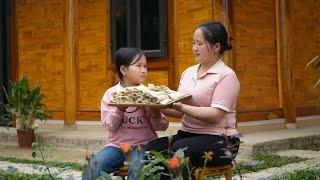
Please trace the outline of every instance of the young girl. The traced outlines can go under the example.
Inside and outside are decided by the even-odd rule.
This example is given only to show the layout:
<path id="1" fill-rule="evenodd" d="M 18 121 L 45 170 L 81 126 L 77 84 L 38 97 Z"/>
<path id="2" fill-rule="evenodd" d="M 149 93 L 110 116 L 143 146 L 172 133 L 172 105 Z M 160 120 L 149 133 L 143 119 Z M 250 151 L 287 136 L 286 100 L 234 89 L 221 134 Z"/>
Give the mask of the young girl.
<path id="1" fill-rule="evenodd" d="M 193 95 L 183 103 L 179 102 L 173 104 L 173 109 L 166 110 L 162 111 L 167 115 L 178 117 L 182 117 L 182 128 L 173 137 L 171 146 L 173 151 L 186 147 L 185 155 L 189 157 L 191 167 L 202 167 L 204 164 L 203 156 L 205 152 L 213 151 L 213 157 L 211 161 L 207 162 L 206 166 L 216 166 L 229 163 L 237 154 L 240 142 L 236 128 L 236 115 L 235 107 L 240 88 L 238 79 L 234 71 L 226 65 L 221 59 L 224 52 L 232 48 L 228 43 L 228 35 L 224 26 L 218 22 L 210 22 L 201 24 L 194 32 L 193 37 L 193 53 L 198 64 L 190 67 L 182 74 L 178 91 Z M 152 150 L 163 151 L 168 149 L 168 138 L 164 137 L 152 141 L 147 145 L 147 150 Z M 227 147 L 231 152 L 226 151 Z"/>
<path id="2" fill-rule="evenodd" d="M 120 80 L 118 84 L 108 89 L 104 95 L 101 102 L 101 120 L 103 124 L 109 132 L 108 141 L 106 146 L 92 158 L 86 170 L 86 173 L 83 179 L 93 179 L 98 176 L 101 171 L 109 173 L 113 172 L 123 165 L 125 158 L 124 152 L 120 149 L 120 145 L 125 144 L 129 144 L 133 147 L 130 154 L 131 164 L 128 175 L 129 180 L 137 179 L 137 171 L 142 165 L 144 145 L 145 145 L 150 141 L 157 138 L 156 131 L 163 131 L 167 129 L 168 123 L 166 116 L 160 113 L 159 109 L 139 108 L 134 107 L 120 108 L 108 106 L 112 93 L 120 90 L 126 87 L 133 86 L 139 86 L 145 79 L 147 75 L 147 64 L 146 57 L 140 49 L 134 48 L 121 48 L 115 53 L 116 69 Z"/>

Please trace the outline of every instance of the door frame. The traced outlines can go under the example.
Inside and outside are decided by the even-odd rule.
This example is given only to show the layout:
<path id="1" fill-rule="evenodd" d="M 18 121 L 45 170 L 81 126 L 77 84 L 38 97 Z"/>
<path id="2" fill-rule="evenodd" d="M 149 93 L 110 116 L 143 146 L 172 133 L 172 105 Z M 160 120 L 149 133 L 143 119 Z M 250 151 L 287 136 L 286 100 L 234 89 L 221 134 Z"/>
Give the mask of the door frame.
<path id="1" fill-rule="evenodd" d="M 10 80 L 13 81 L 17 79 L 17 51 L 16 47 L 17 43 L 16 42 L 17 38 L 15 28 L 15 1 L 9 0 L 2 0 L 0 3 L 0 8 L 1 12 L 0 17 L 0 85 L 2 89 L 2 85 L 7 88 Z M 2 125 L 7 123 L 8 119 L 1 118 L 0 124 Z M 0 95 L 0 100 L 5 102 L 4 95 L 1 89 Z M 3 114 L 3 110 L 4 109 L 0 108 L 0 118 Z"/>

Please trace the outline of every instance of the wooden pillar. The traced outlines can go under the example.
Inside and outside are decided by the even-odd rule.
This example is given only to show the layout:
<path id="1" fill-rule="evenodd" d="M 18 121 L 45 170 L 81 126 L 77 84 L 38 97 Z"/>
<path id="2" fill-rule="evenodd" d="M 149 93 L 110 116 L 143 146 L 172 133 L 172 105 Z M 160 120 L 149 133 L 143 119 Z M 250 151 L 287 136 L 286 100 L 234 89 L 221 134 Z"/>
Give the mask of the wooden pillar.
<path id="1" fill-rule="evenodd" d="M 234 68 L 235 66 L 236 57 L 235 30 L 234 16 L 233 5 L 233 1 L 231 0 L 212 0 L 213 20 L 216 21 L 223 23 L 227 30 L 230 37 L 231 36 L 233 40 L 232 42 L 231 40 L 232 50 L 230 51 L 225 53 L 224 57 L 223 58 L 224 61 L 229 67 Z"/>
<path id="2" fill-rule="evenodd" d="M 65 58 L 64 61 L 64 115 L 65 118 L 64 123 L 66 128 L 76 129 L 77 107 L 76 72 L 76 66 L 75 43 L 75 18 L 76 0 L 64 0 L 64 56 Z"/>
<path id="3" fill-rule="evenodd" d="M 283 107 L 286 126 L 288 128 L 296 128 L 296 109 L 294 101 L 294 84 L 293 47 L 293 42 L 292 40 L 294 36 L 292 32 L 293 28 L 292 27 L 292 19 L 291 15 L 292 7 L 292 0 L 275 0 L 276 12 L 276 20 L 277 42 L 277 52 L 278 74 L 280 105 L 282 109 Z"/>

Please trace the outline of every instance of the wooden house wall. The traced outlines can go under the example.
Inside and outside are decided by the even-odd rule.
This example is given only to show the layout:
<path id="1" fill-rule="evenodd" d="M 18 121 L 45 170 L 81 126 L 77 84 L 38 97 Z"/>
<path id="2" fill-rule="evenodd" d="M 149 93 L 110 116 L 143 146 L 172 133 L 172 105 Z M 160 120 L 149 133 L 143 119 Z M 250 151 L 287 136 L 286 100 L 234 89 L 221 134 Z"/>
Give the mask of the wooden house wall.
<path id="1" fill-rule="evenodd" d="M 176 0 L 174 6 L 175 6 L 177 35 L 175 44 L 177 43 L 176 49 L 177 53 L 176 54 L 175 68 L 177 74 L 181 75 L 184 70 L 190 66 L 194 65 L 196 63 L 192 52 L 192 46 L 193 32 L 198 25 L 205 21 L 209 21 L 212 17 L 212 0 L 204 0 L 200 3 L 196 0 L 190 0 L 186 1 L 182 0 Z"/>
<path id="2" fill-rule="evenodd" d="M 241 91 L 238 102 L 238 111 L 243 111 L 256 112 L 253 116 L 258 116 L 263 119 L 274 118 L 282 116 L 277 113 L 279 108 L 279 92 L 277 66 L 277 58 L 276 53 L 277 49 L 276 44 L 276 30 L 275 26 L 276 22 L 275 11 L 275 2 L 267 0 L 256 1 L 254 0 L 250 0 L 246 1 L 233 1 L 234 11 L 236 50 L 236 57 L 234 69 L 236 70 L 239 79 L 241 83 Z"/>
<path id="3" fill-rule="evenodd" d="M 241 90 L 237 105 L 239 113 L 238 117 L 239 121 L 246 121 L 264 119 L 271 119 L 283 117 L 280 103 L 278 75 L 276 23 L 275 1 L 263 0 L 258 1 L 252 0 L 244 1 L 230 1 L 232 8 L 234 38 L 233 45 L 236 50 L 234 55 L 233 66 L 240 80 Z M 48 98 L 46 102 L 50 110 L 54 112 L 54 119 L 64 119 L 64 80 L 65 74 L 64 63 L 65 59 L 64 50 L 64 18 L 65 13 L 63 0 L 46 0 L 38 1 L 16 0 L 16 21 L 18 64 L 19 78 L 23 75 L 28 75 L 32 82 L 39 81 L 43 90 L 47 94 Z M 110 42 L 110 13 L 109 0 L 76 0 L 76 28 L 75 43 L 77 99 L 77 119 L 84 120 L 98 120 L 100 101 L 106 89 L 116 83 L 117 79 L 111 60 Z M 192 38 L 194 29 L 202 22 L 212 20 L 215 13 L 213 9 L 217 0 L 205 0 L 201 1 L 191 0 L 169 0 L 168 7 L 169 56 L 165 59 L 149 60 L 149 69 L 147 83 L 162 84 L 177 88 L 181 73 L 188 67 L 195 64 L 192 52 Z M 292 2 L 294 29 L 295 36 L 291 38 L 294 42 L 294 93 L 296 106 L 301 109 L 296 114 L 301 115 L 320 114 L 315 110 L 313 105 L 320 91 L 312 86 L 318 75 L 315 71 L 306 71 L 304 67 L 307 61 L 313 56 L 320 53 L 319 40 L 320 33 L 319 20 L 320 14 L 318 10 L 319 1 L 307 0 L 302 2 L 296 1 Z"/>
<path id="4" fill-rule="evenodd" d="M 77 82 L 78 88 L 77 98 L 79 117 L 87 119 L 91 119 L 91 116 L 87 114 L 91 114 L 99 109 L 101 97 L 102 97 L 106 88 L 112 84 L 113 71 L 106 69 L 111 65 L 110 58 L 110 39 L 108 30 L 110 26 L 109 21 L 109 4 L 107 0 L 91 1 L 77 1 L 77 24 L 76 46 L 78 46 L 76 54 L 78 61 L 78 78 Z M 96 112 L 94 118 L 99 118 L 99 116 Z"/>
<path id="5" fill-rule="evenodd" d="M 16 3 L 16 22 L 18 62 L 18 76 L 28 75 L 32 82 L 38 81 L 40 84 L 43 91 L 47 96 L 48 98 L 46 102 L 47 106 L 54 112 L 62 112 L 64 109 L 64 66 L 63 68 L 64 60 L 63 25 L 63 8 L 64 2 L 55 0 L 53 1 L 49 0 L 43 1 L 22 1 L 18 0 Z"/>
<path id="6" fill-rule="evenodd" d="M 293 42 L 294 70 L 295 83 L 294 86 L 295 91 L 294 92 L 295 102 L 298 110 L 297 113 L 300 116 L 306 115 L 311 113 L 315 111 L 314 105 L 317 98 L 320 94 L 320 89 L 313 86 L 320 75 L 320 72 L 315 70 L 311 68 L 305 69 L 305 65 L 313 58 L 317 55 L 320 55 L 320 13 L 319 9 L 320 5 L 320 1 L 314 0 L 309 0 L 307 1 L 292 1 L 293 14 L 293 27 L 294 37 L 292 37 Z"/>

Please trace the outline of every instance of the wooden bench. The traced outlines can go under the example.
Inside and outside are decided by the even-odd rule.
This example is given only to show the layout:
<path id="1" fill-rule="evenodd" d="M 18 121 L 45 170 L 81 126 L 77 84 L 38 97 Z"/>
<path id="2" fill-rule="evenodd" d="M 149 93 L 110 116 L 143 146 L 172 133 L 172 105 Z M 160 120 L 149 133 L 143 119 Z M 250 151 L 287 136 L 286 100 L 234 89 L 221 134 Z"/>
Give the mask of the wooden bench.
<path id="1" fill-rule="evenodd" d="M 228 164 L 228 165 L 213 167 L 206 167 L 204 172 L 203 169 L 204 168 L 197 168 L 195 171 L 195 179 L 198 180 L 204 180 L 204 176 L 218 176 L 225 175 L 225 179 L 228 180 L 232 180 L 232 169 L 233 165 L 232 164 Z M 124 165 L 118 169 L 114 174 L 115 176 L 119 176 L 124 180 L 128 174 L 128 166 Z"/>
<path id="2" fill-rule="evenodd" d="M 210 177 L 211 176 L 218 176 L 225 175 L 225 179 L 228 180 L 232 180 L 232 169 L 233 165 L 232 164 L 228 164 L 223 166 L 210 167 L 206 167 L 204 172 L 202 166 L 200 169 L 200 167 L 195 170 L 195 179 L 198 180 L 204 180 L 205 175 L 206 176 Z"/>
<path id="3" fill-rule="evenodd" d="M 128 176 L 128 166 L 126 165 L 121 166 L 116 172 L 115 170 L 114 176 L 119 176 L 124 180 L 125 180 L 125 177 Z"/>

